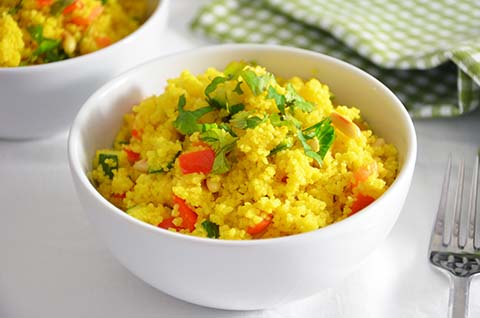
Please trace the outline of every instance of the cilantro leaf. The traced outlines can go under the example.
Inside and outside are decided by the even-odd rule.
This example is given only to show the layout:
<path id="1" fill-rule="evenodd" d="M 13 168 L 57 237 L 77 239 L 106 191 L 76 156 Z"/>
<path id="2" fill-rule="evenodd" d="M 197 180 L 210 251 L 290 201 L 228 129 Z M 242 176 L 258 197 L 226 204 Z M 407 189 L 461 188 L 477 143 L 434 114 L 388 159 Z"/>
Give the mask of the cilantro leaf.
<path id="1" fill-rule="evenodd" d="M 286 87 L 287 92 L 286 93 L 285 97 L 288 105 L 289 106 L 291 107 L 291 111 L 294 112 L 294 109 L 297 108 L 305 112 L 310 112 L 314 110 L 314 105 L 311 103 L 307 101 L 301 96 L 300 96 L 291 83 L 288 83 Z"/>
<path id="2" fill-rule="evenodd" d="M 248 64 L 244 62 L 234 61 L 227 65 L 223 72 L 227 77 L 229 79 L 236 79 L 244 68 L 248 65 Z"/>
<path id="3" fill-rule="evenodd" d="M 282 115 L 285 115 L 285 111 L 286 97 L 283 95 L 278 93 L 274 87 L 270 86 L 269 85 L 268 91 L 267 98 L 272 99 L 274 99 L 275 103 L 276 103 L 277 107 Z"/>
<path id="4" fill-rule="evenodd" d="M 232 151 L 235 145 L 237 138 L 233 136 L 226 131 L 219 128 L 215 128 L 201 133 L 200 139 L 210 145 L 216 154 L 212 169 L 212 173 L 220 174 L 226 172 L 230 169 L 230 165 L 226 157 L 229 152 Z"/>
<path id="5" fill-rule="evenodd" d="M 271 73 L 267 73 L 263 75 L 257 75 L 253 70 L 247 69 L 243 70 L 240 74 L 244 80 L 250 88 L 254 95 L 257 96 L 264 92 L 266 90 L 267 86 L 272 79 L 274 78 L 272 74 Z"/>
<path id="6" fill-rule="evenodd" d="M 33 53 L 33 54 L 37 56 L 44 54 L 53 50 L 59 46 L 60 44 L 60 40 L 56 40 L 44 38 L 39 44 L 37 48 Z"/>
<path id="7" fill-rule="evenodd" d="M 238 94 L 238 95 L 242 95 L 243 94 L 243 90 L 241 88 L 241 83 L 243 82 L 238 82 L 234 90 L 232 91 L 234 92 Z"/>
<path id="8" fill-rule="evenodd" d="M 186 103 L 185 95 L 180 95 L 178 103 L 178 115 L 176 119 L 173 123 L 173 126 L 181 133 L 185 135 L 191 134 L 197 131 L 202 131 L 202 125 L 196 121 L 201 118 L 205 114 L 214 110 L 214 108 L 210 106 L 203 107 L 194 111 L 185 111 L 184 107 Z"/>
<path id="9" fill-rule="evenodd" d="M 304 149 L 305 154 L 315 160 L 321 165 L 324 158 L 333 143 L 335 136 L 334 128 L 331 124 L 331 118 L 326 118 L 320 122 L 308 128 L 303 131 L 299 128 L 297 128 L 297 137 L 301 143 Z M 319 143 L 319 149 L 316 153 L 307 142 L 308 139 L 312 139 L 316 138 Z"/>
<path id="10" fill-rule="evenodd" d="M 292 147 L 294 143 L 291 137 L 287 137 L 284 141 L 279 144 L 274 148 L 270 151 L 269 156 L 270 156 L 284 150 L 288 149 Z"/>
<path id="11" fill-rule="evenodd" d="M 32 38 L 37 44 L 37 48 L 32 53 L 33 58 L 43 55 L 45 62 L 52 62 L 62 60 L 68 58 L 68 57 L 60 46 L 61 41 L 53 39 L 45 38 L 43 36 L 43 27 L 40 25 L 34 25 L 27 28 L 27 30 Z"/>
<path id="12" fill-rule="evenodd" d="M 244 110 L 245 109 L 245 105 L 240 103 L 241 104 L 237 104 L 227 107 L 227 109 L 231 116 L 239 112 Z"/>
<path id="13" fill-rule="evenodd" d="M 306 129 L 305 131 L 307 134 L 311 131 L 314 131 L 316 137 L 319 143 L 319 150 L 317 153 L 321 156 L 322 161 L 333 143 L 335 138 L 335 132 L 334 128 L 331 124 L 331 120 L 328 116 L 327 118 L 316 124 Z"/>
<path id="14" fill-rule="evenodd" d="M 218 85 L 225 82 L 227 79 L 228 78 L 218 76 L 214 78 L 205 89 L 204 94 L 208 97 L 210 97 L 210 94 L 215 91 Z"/>
<path id="15" fill-rule="evenodd" d="M 208 220 L 206 220 L 201 224 L 207 233 L 207 236 L 210 238 L 218 238 L 219 236 L 219 228 L 218 224 L 212 222 Z"/>
<path id="16" fill-rule="evenodd" d="M 301 130 L 302 129 L 297 128 L 297 137 L 304 149 L 305 155 L 312 158 L 316 161 L 321 165 L 322 163 L 322 157 L 312 149 L 310 145 L 308 144 L 306 139 Z"/>
<path id="17" fill-rule="evenodd" d="M 35 42 L 39 43 L 42 41 L 43 37 L 43 27 L 40 25 L 33 25 L 27 28 L 27 29 L 30 35 Z"/>
<path id="18" fill-rule="evenodd" d="M 263 118 L 263 119 L 257 116 L 251 116 L 250 112 L 243 111 L 234 115 L 230 121 L 231 125 L 239 129 L 244 129 L 253 128 L 257 126 L 265 121 L 267 117 Z"/>

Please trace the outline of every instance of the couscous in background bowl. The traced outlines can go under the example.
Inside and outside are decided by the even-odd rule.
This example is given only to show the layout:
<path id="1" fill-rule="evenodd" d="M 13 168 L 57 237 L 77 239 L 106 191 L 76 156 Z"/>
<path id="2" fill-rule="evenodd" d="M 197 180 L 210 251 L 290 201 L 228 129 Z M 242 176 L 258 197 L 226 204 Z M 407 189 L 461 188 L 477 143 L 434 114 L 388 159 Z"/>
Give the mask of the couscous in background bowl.
<path id="1" fill-rule="evenodd" d="M 168 8 L 169 0 L 148 0 L 150 16 L 137 30 L 119 41 L 105 48 L 95 52 L 61 61 L 46 64 L 18 67 L 0 67 L 0 138 L 7 139 L 23 139 L 47 137 L 68 128 L 83 102 L 100 86 L 114 76 L 140 63 L 157 56 L 161 51 L 162 39 L 161 32 L 167 21 Z"/>
<path id="2" fill-rule="evenodd" d="M 82 107 L 71 129 L 69 139 L 69 161 L 78 196 L 88 216 L 116 258 L 133 273 L 151 285 L 172 296 L 200 305 L 228 309 L 254 309 L 267 308 L 309 296 L 324 288 L 334 286 L 355 270 L 386 237 L 398 217 L 409 189 L 416 158 L 416 138 L 412 122 L 400 101 L 382 84 L 369 75 L 350 65 L 330 57 L 300 49 L 257 45 L 224 45 L 204 48 L 159 59 L 140 66 L 116 78 L 97 91 Z M 96 149 L 110 146 L 122 122 L 123 115 L 134 105 L 149 95 L 161 93 L 167 79 L 177 77 L 185 68 L 197 75 L 212 66 L 221 69 L 233 60 L 252 60 L 264 66 L 275 74 L 286 78 L 297 75 L 305 79 L 315 77 L 330 87 L 339 103 L 358 107 L 377 135 L 394 144 L 398 150 L 400 166 L 397 179 L 385 193 L 367 208 L 344 220 L 316 231 L 281 238 L 244 241 L 225 241 L 193 237 L 160 229 L 134 219 L 112 205 L 97 192 L 87 176 Z"/>

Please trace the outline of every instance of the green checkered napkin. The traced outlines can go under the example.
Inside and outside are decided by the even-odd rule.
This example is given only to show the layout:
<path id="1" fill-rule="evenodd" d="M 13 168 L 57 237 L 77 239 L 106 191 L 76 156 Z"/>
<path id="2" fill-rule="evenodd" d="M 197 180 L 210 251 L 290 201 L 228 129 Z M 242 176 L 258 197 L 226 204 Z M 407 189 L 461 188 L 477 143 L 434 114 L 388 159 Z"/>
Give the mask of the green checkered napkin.
<path id="1" fill-rule="evenodd" d="M 230 42 L 270 43 L 300 47 L 324 53 L 352 63 L 378 78 L 398 95 L 413 117 L 448 117 L 463 114 L 478 107 L 480 100 L 480 1 L 475 0 L 306 0 L 214 0 L 200 10 L 192 24 L 193 29 L 219 41 Z"/>

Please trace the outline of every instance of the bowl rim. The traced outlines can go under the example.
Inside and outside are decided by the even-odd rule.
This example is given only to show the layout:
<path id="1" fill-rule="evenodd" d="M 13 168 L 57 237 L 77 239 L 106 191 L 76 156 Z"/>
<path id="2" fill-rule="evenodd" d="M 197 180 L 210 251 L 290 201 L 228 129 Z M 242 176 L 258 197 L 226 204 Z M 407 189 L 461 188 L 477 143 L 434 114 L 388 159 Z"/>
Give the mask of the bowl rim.
<path id="1" fill-rule="evenodd" d="M 169 3 L 170 0 L 158 0 L 155 8 L 151 14 L 144 23 L 143 23 L 134 31 L 118 41 L 108 46 L 93 52 L 59 61 L 33 65 L 10 67 L 0 67 L 0 74 L 7 74 L 11 73 L 20 74 L 31 72 L 52 71 L 56 70 L 58 68 L 75 66 L 75 64 L 88 63 L 97 58 L 101 59 L 106 54 L 110 54 L 111 51 L 123 49 L 121 48 L 125 46 L 132 45 L 136 38 L 142 35 L 157 20 L 162 18 L 162 15 L 168 11 Z"/>
<path id="2" fill-rule="evenodd" d="M 78 180 L 82 187 L 110 212 L 123 221 L 150 232 L 155 235 L 166 236 L 172 239 L 178 239 L 197 244 L 228 246 L 251 246 L 281 244 L 287 244 L 310 239 L 315 236 L 330 236 L 335 234 L 339 228 L 348 226 L 369 214 L 371 208 L 379 204 L 395 194 L 394 190 L 400 187 L 404 183 L 410 184 L 411 179 L 414 170 L 417 152 L 417 142 L 415 130 L 412 120 L 402 103 L 387 86 L 368 73 L 344 61 L 321 53 L 293 47 L 269 44 L 219 44 L 196 48 L 159 57 L 136 66 L 110 80 L 97 90 L 85 101 L 77 115 L 70 129 L 67 142 L 68 154 L 68 159 L 71 171 Z M 313 231 L 286 236 L 272 238 L 245 240 L 231 240 L 206 238 L 189 235 L 159 228 L 132 217 L 112 204 L 99 193 L 91 183 L 83 169 L 76 153 L 79 149 L 83 138 L 81 132 L 90 109 L 94 108 L 98 99 L 142 69 L 160 61 L 202 53 L 207 54 L 215 54 L 219 52 L 237 50 L 253 51 L 286 52 L 325 60 L 329 63 L 336 63 L 352 72 L 365 77 L 377 85 L 394 103 L 399 111 L 399 120 L 403 121 L 406 128 L 407 145 L 402 164 L 396 178 L 389 188 L 376 200 L 366 208 L 353 215 L 342 220 Z"/>

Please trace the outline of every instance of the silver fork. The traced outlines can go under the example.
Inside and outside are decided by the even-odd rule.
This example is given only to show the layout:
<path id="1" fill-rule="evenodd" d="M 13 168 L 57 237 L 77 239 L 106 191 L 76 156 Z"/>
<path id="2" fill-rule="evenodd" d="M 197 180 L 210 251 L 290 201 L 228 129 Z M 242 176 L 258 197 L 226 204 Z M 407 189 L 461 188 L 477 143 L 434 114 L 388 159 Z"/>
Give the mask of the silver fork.
<path id="1" fill-rule="evenodd" d="M 472 277 L 480 272 L 480 211 L 477 207 L 479 164 L 479 155 L 477 154 L 474 165 L 469 197 L 467 205 L 463 204 L 465 172 L 465 163 L 463 159 L 459 161 L 456 185 L 452 183 L 452 155 L 449 156 L 443 183 L 440 202 L 430 241 L 429 252 L 429 259 L 431 263 L 449 276 L 450 284 L 449 303 L 448 307 L 449 317 L 456 318 L 467 317 L 468 311 L 469 286 Z M 454 193 L 449 190 L 455 186 Z"/>

